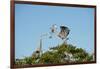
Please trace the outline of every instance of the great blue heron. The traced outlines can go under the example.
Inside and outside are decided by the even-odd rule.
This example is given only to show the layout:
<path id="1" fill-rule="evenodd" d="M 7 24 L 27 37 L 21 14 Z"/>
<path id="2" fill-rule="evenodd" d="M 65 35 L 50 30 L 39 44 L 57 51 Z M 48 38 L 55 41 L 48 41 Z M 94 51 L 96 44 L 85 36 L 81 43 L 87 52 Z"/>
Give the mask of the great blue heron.
<path id="1" fill-rule="evenodd" d="M 50 31 L 51 29 L 50 34 L 51 36 L 48 38 L 52 38 L 52 35 L 57 32 L 57 25 L 55 24 L 53 24 L 51 28 L 50 26 Z"/>
<path id="2" fill-rule="evenodd" d="M 64 26 L 60 26 L 61 31 L 60 31 L 58 35 L 62 40 L 66 38 L 69 34 L 70 31 L 68 27 Z"/>
<path id="3" fill-rule="evenodd" d="M 51 33 L 55 33 L 57 29 L 57 28 L 56 24 L 53 24 L 51 28 L 49 29 L 51 29 Z"/>

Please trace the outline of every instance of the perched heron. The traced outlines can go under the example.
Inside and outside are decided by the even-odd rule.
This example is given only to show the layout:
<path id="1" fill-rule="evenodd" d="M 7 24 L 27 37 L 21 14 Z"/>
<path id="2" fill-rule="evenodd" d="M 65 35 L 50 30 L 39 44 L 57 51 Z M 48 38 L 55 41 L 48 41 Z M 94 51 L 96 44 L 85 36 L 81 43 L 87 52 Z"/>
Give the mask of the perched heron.
<path id="1" fill-rule="evenodd" d="M 51 31 L 50 32 L 51 36 L 48 38 L 52 38 L 52 35 L 57 32 L 57 25 L 55 24 L 53 24 L 51 28 L 50 26 Z"/>
<path id="2" fill-rule="evenodd" d="M 50 28 L 52 33 L 55 33 L 57 28 L 56 24 L 53 24 L 51 28 Z"/>

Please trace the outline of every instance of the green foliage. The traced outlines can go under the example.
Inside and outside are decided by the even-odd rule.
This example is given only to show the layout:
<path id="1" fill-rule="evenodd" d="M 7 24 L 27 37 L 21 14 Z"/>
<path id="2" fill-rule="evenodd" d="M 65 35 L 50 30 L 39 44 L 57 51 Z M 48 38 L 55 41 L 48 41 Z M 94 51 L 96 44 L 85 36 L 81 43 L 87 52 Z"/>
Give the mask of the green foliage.
<path id="1" fill-rule="evenodd" d="M 32 64 L 32 57 L 25 57 L 24 59 L 26 64 L 32 65 L 30 64 Z"/>
<path id="2" fill-rule="evenodd" d="M 27 64 L 31 65 L 32 64 L 53 64 L 64 63 L 79 62 L 86 62 L 93 61 L 93 55 L 91 55 L 84 50 L 85 49 L 79 48 L 75 48 L 77 47 L 70 44 L 63 44 L 65 43 L 62 44 L 55 47 L 50 48 L 49 50 L 43 53 L 42 54 L 40 58 L 38 54 L 38 57 L 37 54 L 35 52 L 31 55 L 33 56 L 27 57 L 23 58 L 25 59 L 20 59 L 16 61 L 15 62 L 16 65 L 20 65 Z M 66 52 L 67 54 L 68 55 L 65 54 Z M 73 56 L 70 56 L 71 55 Z"/>
<path id="3" fill-rule="evenodd" d="M 59 63 L 59 59 L 60 61 L 59 57 L 60 57 L 57 52 L 50 52 L 48 51 L 46 52 L 42 55 L 40 59 L 40 63 L 42 63 L 49 64 L 47 63 L 51 64 L 55 63 Z"/>

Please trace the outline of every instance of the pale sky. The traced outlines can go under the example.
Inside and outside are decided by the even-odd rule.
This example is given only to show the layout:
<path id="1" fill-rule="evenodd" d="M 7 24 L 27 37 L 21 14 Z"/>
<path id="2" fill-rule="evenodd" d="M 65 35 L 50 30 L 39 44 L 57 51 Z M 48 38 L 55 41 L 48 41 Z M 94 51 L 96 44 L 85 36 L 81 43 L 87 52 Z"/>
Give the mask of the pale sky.
<path id="1" fill-rule="evenodd" d="M 72 7 L 68 7 L 52 6 L 38 5 L 20 4 L 15 4 L 15 58 L 21 58 L 25 56 L 30 56 L 36 49 L 39 45 L 39 40 L 41 35 L 50 32 L 50 27 L 54 24 L 56 24 L 59 31 L 59 26 L 63 25 L 62 24 L 66 26 L 70 29 L 70 34 L 68 36 L 69 38 L 68 43 L 84 49 L 88 52 L 90 53 L 94 52 L 94 8 L 86 8 Z M 55 46 L 61 43 L 61 39 L 55 36 L 54 38 L 50 39 L 49 40 L 48 36 L 47 36 L 43 38 L 43 49 L 44 51 L 48 50 L 49 47 Z"/>

